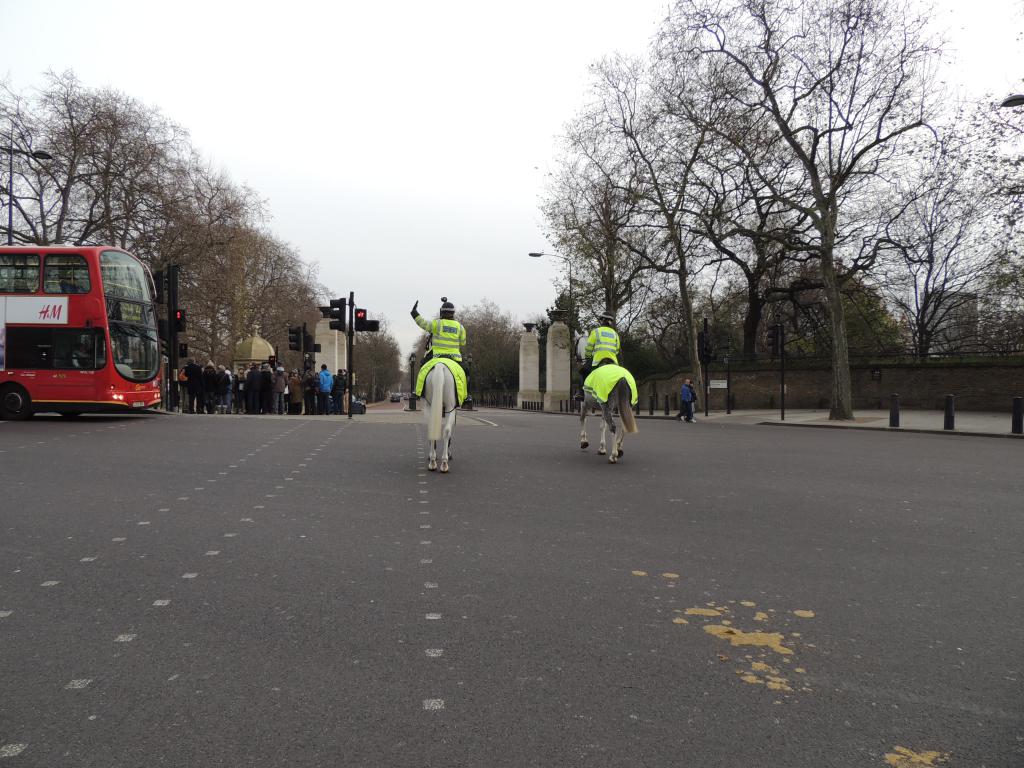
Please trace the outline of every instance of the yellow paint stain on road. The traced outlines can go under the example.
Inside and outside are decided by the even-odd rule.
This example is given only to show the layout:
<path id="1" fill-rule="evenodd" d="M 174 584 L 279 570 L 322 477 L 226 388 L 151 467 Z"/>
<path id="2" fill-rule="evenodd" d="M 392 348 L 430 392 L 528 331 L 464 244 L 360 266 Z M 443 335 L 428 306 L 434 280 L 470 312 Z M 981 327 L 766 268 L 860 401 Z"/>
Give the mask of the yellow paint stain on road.
<path id="1" fill-rule="evenodd" d="M 794 610 L 793 613 L 795 615 L 802 618 L 811 618 L 815 617 L 815 612 L 810 610 Z"/>
<path id="2" fill-rule="evenodd" d="M 769 616 L 766 612 L 759 611 L 754 615 L 754 620 L 764 622 L 769 620 Z"/>
<path id="3" fill-rule="evenodd" d="M 748 645 L 768 648 L 782 655 L 792 655 L 793 651 L 783 645 L 784 636 L 780 633 L 758 632 L 747 632 L 724 625 L 704 625 L 704 631 L 720 639 L 727 640 L 735 647 Z"/>
<path id="4" fill-rule="evenodd" d="M 742 600 L 744 601 L 740 601 L 740 605 L 747 607 L 755 607 L 756 603 L 752 601 L 746 600 Z"/>
<path id="5" fill-rule="evenodd" d="M 683 625 L 689 624 L 689 621 L 687 619 L 680 617 L 676 617 L 672 620 L 674 624 Z"/>
<path id="6" fill-rule="evenodd" d="M 766 672 L 774 674 L 778 674 L 778 670 L 765 663 L 761 662 L 753 662 L 751 665 L 752 670 L 759 672 Z"/>
<path id="7" fill-rule="evenodd" d="M 722 616 L 719 610 L 712 608 L 701 608 L 695 607 L 693 608 L 689 608 L 685 610 L 685 615 L 692 615 L 712 617 Z"/>
<path id="8" fill-rule="evenodd" d="M 668 579 L 676 579 L 680 578 L 679 574 L 670 572 L 666 572 L 661 574 L 662 577 Z"/>
<path id="9" fill-rule="evenodd" d="M 917 766 L 935 766 L 949 760 L 950 754 L 936 751 L 927 751 L 919 753 L 902 746 L 896 746 L 893 753 L 886 753 L 884 757 L 887 764 L 893 768 L 913 768 Z"/>
<path id="10" fill-rule="evenodd" d="M 753 674 L 748 673 L 741 676 L 741 680 L 746 683 L 754 685 L 757 684 L 763 684 L 763 681 L 757 676 Z"/>
<path id="11" fill-rule="evenodd" d="M 806 673 L 806 669 L 801 667 L 798 667 L 793 670 L 797 673 L 802 674 Z"/>
<path id="12" fill-rule="evenodd" d="M 792 688 L 788 685 L 788 681 L 784 678 L 773 676 L 769 676 L 767 679 L 766 686 L 772 690 L 792 692 Z"/>
<path id="13" fill-rule="evenodd" d="M 631 573 L 632 575 L 640 577 L 646 576 L 649 574 L 645 571 L 639 570 L 633 570 Z"/>

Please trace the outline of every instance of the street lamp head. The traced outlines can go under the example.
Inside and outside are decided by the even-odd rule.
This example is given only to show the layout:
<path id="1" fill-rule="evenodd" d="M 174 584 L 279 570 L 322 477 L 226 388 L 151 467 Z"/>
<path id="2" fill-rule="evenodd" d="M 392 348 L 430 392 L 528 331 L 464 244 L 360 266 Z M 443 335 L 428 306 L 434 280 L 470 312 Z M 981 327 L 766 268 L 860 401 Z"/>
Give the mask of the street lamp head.
<path id="1" fill-rule="evenodd" d="M 529 257 L 538 258 L 539 258 L 545 255 L 544 253 L 540 252 L 531 252 L 527 254 Z"/>
<path id="2" fill-rule="evenodd" d="M 41 160 L 54 160 L 53 156 L 49 153 L 41 150 L 32 151 L 31 155 L 34 159 Z"/>
<path id="3" fill-rule="evenodd" d="M 1012 94 L 1003 101 L 999 106 L 1003 108 L 1024 106 L 1024 94 Z"/>

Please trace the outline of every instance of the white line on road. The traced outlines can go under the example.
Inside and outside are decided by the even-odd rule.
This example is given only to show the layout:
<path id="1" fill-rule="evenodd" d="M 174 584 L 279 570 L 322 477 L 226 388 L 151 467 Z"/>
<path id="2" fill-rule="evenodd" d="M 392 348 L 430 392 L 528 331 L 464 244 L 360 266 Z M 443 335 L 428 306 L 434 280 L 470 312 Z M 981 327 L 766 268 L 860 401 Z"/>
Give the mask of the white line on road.
<path id="1" fill-rule="evenodd" d="M 443 654 L 443 649 L 426 649 L 425 655 L 430 658 L 440 658 Z"/>
<path id="2" fill-rule="evenodd" d="M 425 699 L 423 702 L 423 709 L 429 711 L 443 710 L 445 707 L 445 703 L 443 699 Z"/>
<path id="3" fill-rule="evenodd" d="M 137 634 L 122 634 L 115 637 L 114 642 L 124 643 L 131 642 L 137 638 Z"/>
<path id="4" fill-rule="evenodd" d="M 86 688 L 92 681 L 92 679 L 72 679 L 65 687 L 65 689 L 70 690 L 77 690 Z"/>
<path id="5" fill-rule="evenodd" d="M 87 562 L 94 562 L 97 558 L 94 556 L 89 556 L 91 557 L 86 557 L 80 558 L 80 562 L 86 563 Z"/>
<path id="6" fill-rule="evenodd" d="M 7 744 L 0 747 L 0 758 L 13 757 L 20 754 L 28 747 L 28 743 L 14 743 L 10 744 Z"/>
<path id="7" fill-rule="evenodd" d="M 52 587 L 60 584 L 61 581 L 51 580 L 49 581 L 45 581 L 39 586 L 46 587 Z"/>
<path id="8" fill-rule="evenodd" d="M 442 614 L 438 613 L 427 613 L 425 616 L 426 620 L 442 620 Z"/>
<path id="9" fill-rule="evenodd" d="M 195 579 L 198 575 L 198 573 L 186 573 L 182 575 L 182 579 Z"/>
<path id="10" fill-rule="evenodd" d="M 168 599 L 158 599 L 153 602 L 153 606 L 162 607 L 169 605 L 171 601 Z"/>

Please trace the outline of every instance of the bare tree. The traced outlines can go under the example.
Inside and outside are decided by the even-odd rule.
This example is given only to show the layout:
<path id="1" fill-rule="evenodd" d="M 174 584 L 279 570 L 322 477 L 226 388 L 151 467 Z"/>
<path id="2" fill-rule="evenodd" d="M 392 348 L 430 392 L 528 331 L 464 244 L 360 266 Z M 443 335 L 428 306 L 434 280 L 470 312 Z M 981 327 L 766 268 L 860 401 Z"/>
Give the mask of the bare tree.
<path id="1" fill-rule="evenodd" d="M 842 240 L 849 203 L 885 171 L 894 172 L 902 137 L 926 125 L 932 111 L 928 96 L 938 46 L 928 37 L 924 15 L 914 13 L 906 0 L 733 0 L 680 0 L 663 29 L 662 46 L 680 60 L 709 57 L 721 60 L 729 77 L 705 81 L 707 89 L 722 89 L 737 109 L 772 120 L 781 139 L 776 145 L 792 159 L 800 174 L 781 185 L 763 172 L 759 179 L 773 189 L 779 199 L 811 221 L 815 235 L 813 248 L 829 316 L 833 379 L 830 418 L 852 419 L 852 397 L 842 289 L 845 279 L 836 245 Z M 743 132 L 724 128 L 719 134 L 744 153 L 757 173 L 756 159 Z"/>

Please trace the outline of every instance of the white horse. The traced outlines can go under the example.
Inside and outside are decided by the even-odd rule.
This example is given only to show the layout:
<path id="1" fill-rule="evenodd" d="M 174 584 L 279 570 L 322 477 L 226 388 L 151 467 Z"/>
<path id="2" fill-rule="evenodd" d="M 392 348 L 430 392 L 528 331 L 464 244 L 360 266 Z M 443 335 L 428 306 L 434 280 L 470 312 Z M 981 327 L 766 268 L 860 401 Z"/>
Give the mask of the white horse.
<path id="1" fill-rule="evenodd" d="M 624 376 L 614 386 L 606 402 L 600 402 L 592 392 L 586 391 L 580 415 L 580 448 L 586 450 L 589 446 L 586 430 L 586 418 L 592 408 L 600 408 L 602 413 L 601 436 L 598 455 L 606 455 L 606 434 L 609 429 L 613 437 L 612 451 L 609 455 L 609 463 L 617 463 L 624 453 L 622 446 L 625 433 L 636 433 L 638 428 L 632 407 L 632 389 Z M 613 411 L 618 410 L 620 425 L 618 431 L 613 420 Z"/>
<path id="2" fill-rule="evenodd" d="M 455 379 L 450 369 L 443 363 L 438 363 L 426 375 L 423 392 L 428 405 L 426 410 L 427 428 L 427 435 L 430 445 L 428 469 L 432 471 L 438 470 L 437 449 L 437 440 L 441 441 L 440 471 L 446 474 L 449 470 L 449 462 L 451 458 L 450 446 L 456 420 L 457 400 Z"/>

